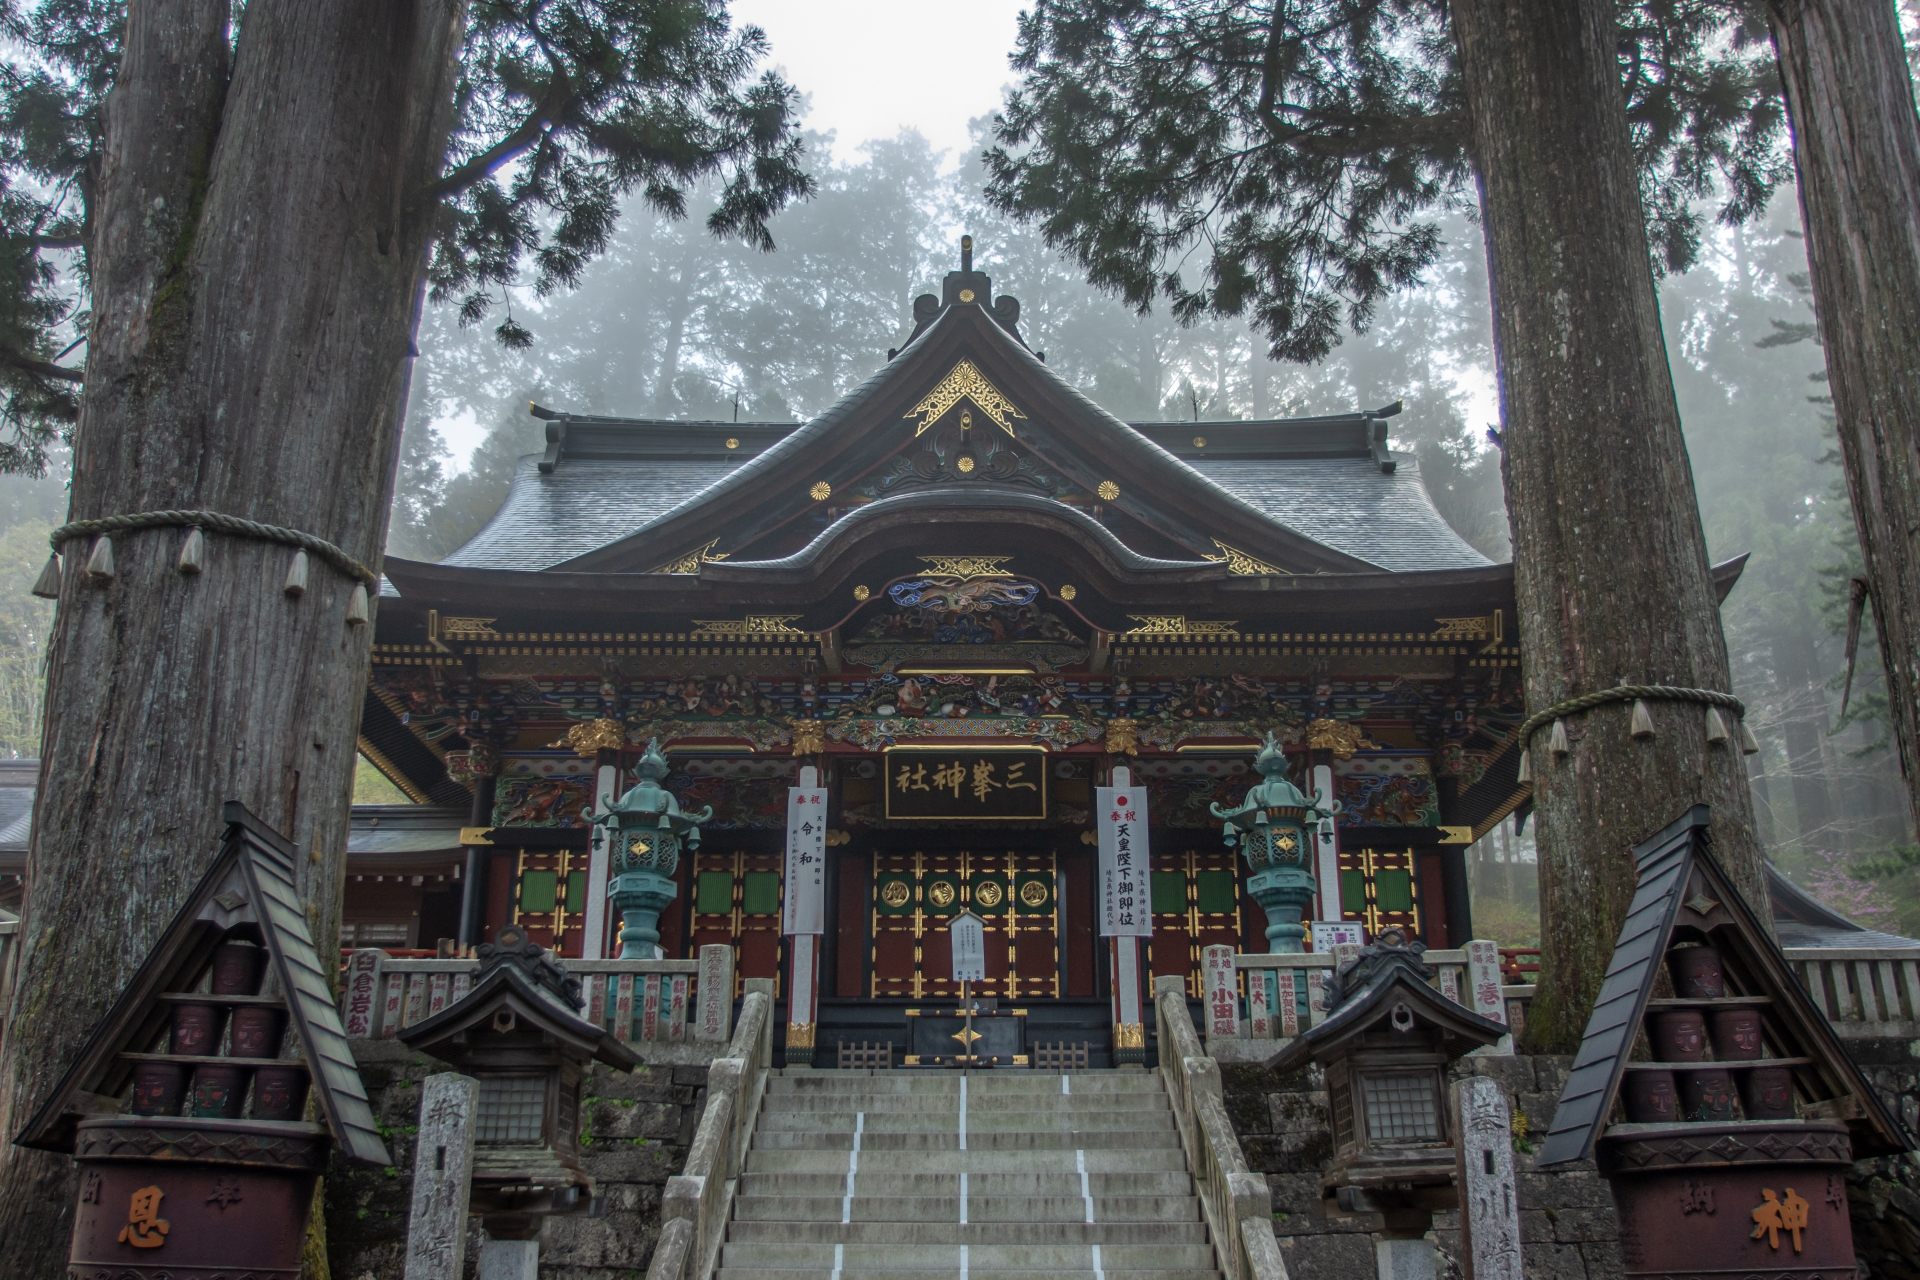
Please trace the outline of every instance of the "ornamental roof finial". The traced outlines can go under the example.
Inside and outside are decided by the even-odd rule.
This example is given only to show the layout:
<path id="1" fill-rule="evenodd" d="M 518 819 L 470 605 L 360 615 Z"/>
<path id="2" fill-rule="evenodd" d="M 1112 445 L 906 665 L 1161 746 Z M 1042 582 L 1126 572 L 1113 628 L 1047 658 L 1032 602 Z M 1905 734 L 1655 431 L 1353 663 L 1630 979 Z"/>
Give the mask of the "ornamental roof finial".
<path id="1" fill-rule="evenodd" d="M 968 274 L 972 271 L 973 240 L 970 234 L 961 236 L 961 271 Z"/>

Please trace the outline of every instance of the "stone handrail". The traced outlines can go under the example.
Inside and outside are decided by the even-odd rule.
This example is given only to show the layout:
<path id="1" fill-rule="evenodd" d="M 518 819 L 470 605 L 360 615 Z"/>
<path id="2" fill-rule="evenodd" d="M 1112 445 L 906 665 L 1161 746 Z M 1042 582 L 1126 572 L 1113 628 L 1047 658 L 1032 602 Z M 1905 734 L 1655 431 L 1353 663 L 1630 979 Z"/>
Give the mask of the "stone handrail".
<path id="1" fill-rule="evenodd" d="M 696 1129 L 683 1172 L 669 1179 L 662 1197 L 662 1230 L 647 1274 L 648 1280 L 706 1280 L 713 1275 L 730 1216 L 738 1179 L 766 1089 L 772 1059 L 773 999 L 771 979 L 749 979 L 739 1022 L 725 1055 L 709 1068 L 706 1104 Z"/>
<path id="2" fill-rule="evenodd" d="M 1813 1002 L 1842 1038 L 1879 1038 L 1920 1039 L 1920 947 L 1846 948 L 1786 948 L 1783 953 L 1791 970 L 1807 990 Z"/>
<path id="3" fill-rule="evenodd" d="M 698 960 L 563 960 L 568 971 L 581 981 L 586 1020 L 611 1031 L 619 1041 L 635 1044 L 649 1061 L 705 1062 L 724 1051 L 732 1026 L 733 958 L 730 946 L 703 947 Z M 471 959 L 421 959 L 394 957 L 375 948 L 353 951 L 342 979 L 341 1014 L 348 1036 L 356 1038 L 392 1038 L 402 1029 L 436 1014 L 466 994 L 477 962 Z"/>
<path id="4" fill-rule="evenodd" d="M 1225 1280 L 1288 1280 L 1273 1229 L 1271 1195 L 1264 1174 L 1250 1172 L 1224 1107 L 1218 1063 L 1204 1054 L 1188 1013 L 1184 979 L 1165 977 L 1155 980 L 1159 1057 L 1181 1138 Z"/>

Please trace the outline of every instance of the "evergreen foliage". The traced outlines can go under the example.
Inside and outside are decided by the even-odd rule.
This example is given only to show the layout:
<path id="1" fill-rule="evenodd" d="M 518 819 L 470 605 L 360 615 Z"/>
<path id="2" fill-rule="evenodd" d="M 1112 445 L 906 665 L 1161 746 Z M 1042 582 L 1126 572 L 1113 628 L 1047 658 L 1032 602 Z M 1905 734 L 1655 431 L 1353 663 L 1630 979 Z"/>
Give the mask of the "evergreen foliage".
<path id="1" fill-rule="evenodd" d="M 770 250 L 769 220 L 783 205 L 812 191 L 795 122 L 796 92 L 773 72 L 754 75 L 768 48 L 757 27 L 731 28 L 724 0 L 477 0 L 469 8 L 452 153 L 440 179 L 406 198 L 443 207 L 430 278 L 435 301 L 457 302 L 462 323 L 477 324 L 528 269 L 536 295 L 578 283 L 586 264 L 606 249 L 626 197 L 668 217 L 685 217 L 690 187 L 710 179 L 718 193 L 704 219 L 706 231 Z M 93 181 L 101 162 L 102 114 L 119 60 L 125 4 L 99 0 L 0 0 L 0 33 L 27 54 L 0 67 L 0 425 L 0 470 L 39 474 L 77 416 L 80 369 L 67 359 L 86 334 L 87 251 Z M 525 347 L 533 335 L 509 310 L 493 332 L 508 347 Z"/>
<path id="2" fill-rule="evenodd" d="M 1473 193 L 1455 52 L 1442 0 L 1041 0 L 1023 17 L 1014 66 L 1024 77 L 999 117 L 987 196 L 1000 209 L 1036 224 L 1095 283 L 1141 311 L 1163 297 L 1177 318 L 1250 315 L 1276 358 L 1304 362 L 1325 357 L 1346 327 L 1363 333 L 1386 294 L 1412 286 L 1440 252 L 1436 213 L 1471 206 Z M 1763 31 L 1726 0 L 1647 0 L 1620 5 L 1620 60 L 1657 270 L 1684 271 L 1697 255 L 1702 223 L 1693 203 L 1718 187 L 1724 222 L 1755 216 L 1789 170 L 1778 89 Z"/>

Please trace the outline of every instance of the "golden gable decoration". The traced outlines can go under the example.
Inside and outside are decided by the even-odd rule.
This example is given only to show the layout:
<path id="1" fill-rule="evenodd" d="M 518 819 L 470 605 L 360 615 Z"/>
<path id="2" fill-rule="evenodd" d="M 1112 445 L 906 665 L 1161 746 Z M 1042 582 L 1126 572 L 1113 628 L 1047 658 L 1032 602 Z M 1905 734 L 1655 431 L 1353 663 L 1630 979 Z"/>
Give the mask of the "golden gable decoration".
<path id="1" fill-rule="evenodd" d="M 729 553 L 718 553 L 714 551 L 718 537 L 704 546 L 686 555 L 664 563 L 647 572 L 659 574 L 698 574 L 701 564 L 726 560 Z"/>
<path id="2" fill-rule="evenodd" d="M 1027 417 L 986 378 L 970 360 L 962 359 L 904 418 L 919 418 L 914 435 L 919 436 L 962 399 L 969 400 L 1011 437 L 1015 434 L 1010 420 Z"/>
<path id="3" fill-rule="evenodd" d="M 1231 574 L 1242 576 L 1291 576 L 1289 571 L 1266 563 L 1215 538 L 1213 542 L 1222 554 L 1218 555 L 1203 555 L 1204 559 L 1215 562 L 1225 562 Z"/>
<path id="4" fill-rule="evenodd" d="M 1010 561 L 1012 556 L 948 556 L 918 556 L 926 566 L 928 574 L 954 577 L 963 582 L 979 578 L 1011 578 L 1015 575 L 1001 566 Z"/>

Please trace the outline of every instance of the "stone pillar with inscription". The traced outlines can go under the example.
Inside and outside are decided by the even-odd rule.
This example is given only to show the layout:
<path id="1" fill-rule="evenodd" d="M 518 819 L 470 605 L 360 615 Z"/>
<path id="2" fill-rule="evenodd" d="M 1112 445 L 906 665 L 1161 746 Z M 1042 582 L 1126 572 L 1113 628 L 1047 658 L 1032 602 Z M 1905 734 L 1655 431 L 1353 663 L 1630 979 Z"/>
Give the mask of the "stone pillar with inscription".
<path id="1" fill-rule="evenodd" d="M 1473 1076 L 1454 1082 L 1451 1092 L 1459 1130 L 1458 1196 L 1461 1233 L 1461 1264 L 1465 1280 L 1523 1280 L 1522 1252 L 1510 1109 L 1502 1086 L 1491 1077 Z"/>
<path id="2" fill-rule="evenodd" d="M 443 1280 L 463 1274 L 474 1144 L 473 1122 L 479 1088 L 477 1080 L 455 1073 L 439 1073 L 424 1081 L 417 1137 L 404 1280 Z"/>

